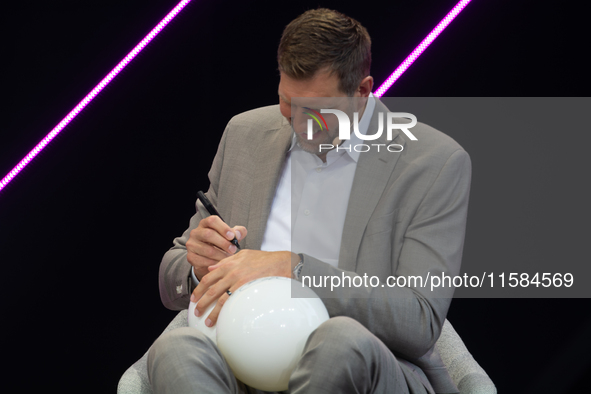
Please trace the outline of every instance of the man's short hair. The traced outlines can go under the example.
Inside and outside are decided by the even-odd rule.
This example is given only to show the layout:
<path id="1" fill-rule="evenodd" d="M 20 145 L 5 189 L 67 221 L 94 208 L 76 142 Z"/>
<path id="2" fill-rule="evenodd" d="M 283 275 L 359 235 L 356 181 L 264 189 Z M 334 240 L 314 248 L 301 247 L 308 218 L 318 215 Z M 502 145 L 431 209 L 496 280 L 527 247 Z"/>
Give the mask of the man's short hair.
<path id="1" fill-rule="evenodd" d="M 312 78 L 317 71 L 326 67 L 339 78 L 339 90 L 352 97 L 364 77 L 370 75 L 371 55 L 371 39 L 366 29 L 356 20 L 336 11 L 322 8 L 305 12 L 287 25 L 282 35 L 278 50 L 278 58 L 279 70 L 291 78 L 301 80 Z"/>

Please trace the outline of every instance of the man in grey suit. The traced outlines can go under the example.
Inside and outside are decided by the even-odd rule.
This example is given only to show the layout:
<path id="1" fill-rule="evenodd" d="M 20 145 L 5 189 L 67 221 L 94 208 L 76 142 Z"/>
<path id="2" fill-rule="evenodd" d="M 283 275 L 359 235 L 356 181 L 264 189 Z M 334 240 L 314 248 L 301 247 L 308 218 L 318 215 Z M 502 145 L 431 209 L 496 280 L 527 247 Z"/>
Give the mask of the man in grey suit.
<path id="1" fill-rule="evenodd" d="M 380 283 L 368 286 L 317 290 L 332 317 L 312 333 L 289 383 L 289 393 L 346 392 L 381 393 L 449 393 L 458 392 L 433 346 L 438 338 L 453 295 L 453 287 L 432 289 L 408 282 L 406 287 L 391 286 L 391 280 L 399 277 L 452 276 L 459 274 L 465 229 L 471 171 L 469 156 L 453 139 L 422 123 L 411 129 L 418 141 L 409 141 L 403 133 L 393 134 L 390 141 L 383 135 L 373 143 L 386 147 L 395 144 L 398 149 L 373 149 L 361 153 L 345 149 L 319 150 L 321 143 L 346 148 L 352 141 L 338 141 L 334 126 L 316 130 L 311 140 L 302 129 L 301 111 L 293 112 L 297 96 L 309 99 L 351 97 L 358 103 L 360 133 L 378 129 L 379 115 L 389 110 L 372 95 L 370 37 L 358 22 L 333 10 L 319 9 L 306 12 L 286 27 L 279 46 L 279 105 L 261 108 L 235 116 L 226 127 L 209 174 L 211 184 L 207 194 L 227 223 L 216 216 L 207 216 L 198 205 L 189 227 L 162 259 L 159 282 L 162 301 L 170 309 L 186 309 L 190 300 L 199 301 L 195 312 L 202 315 L 212 302 L 218 301 L 207 322 L 213 325 L 230 294 L 248 281 L 267 276 L 307 278 L 376 276 Z M 176 329 L 160 337 L 150 349 L 147 367 L 154 392 L 184 393 L 188 392 L 235 393 L 254 391 L 237 381 L 214 343 L 195 329 Z M 290 207 L 289 198 L 294 192 L 300 197 L 296 207 Z M 230 241 L 236 236 L 243 248 L 238 253 Z M 297 216 L 297 225 L 292 227 L 288 210 Z M 284 249 L 286 234 L 293 242 Z"/>

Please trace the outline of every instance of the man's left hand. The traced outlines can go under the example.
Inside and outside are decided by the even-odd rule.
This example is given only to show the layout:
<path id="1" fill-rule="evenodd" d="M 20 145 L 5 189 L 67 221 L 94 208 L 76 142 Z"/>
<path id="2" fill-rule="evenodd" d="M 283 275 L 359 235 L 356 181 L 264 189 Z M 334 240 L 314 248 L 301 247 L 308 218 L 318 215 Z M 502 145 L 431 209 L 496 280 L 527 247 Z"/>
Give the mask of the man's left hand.
<path id="1" fill-rule="evenodd" d="M 299 257 L 294 253 L 287 251 L 269 252 L 245 249 L 209 267 L 209 273 L 203 276 L 199 284 L 195 289 L 191 297 L 192 302 L 199 300 L 195 309 L 195 314 L 200 317 L 214 301 L 218 302 L 206 320 L 205 324 L 210 327 L 216 323 L 221 309 L 229 297 L 227 290 L 233 292 L 239 289 L 242 285 L 259 278 L 272 276 L 291 277 L 293 261 L 299 261 Z"/>

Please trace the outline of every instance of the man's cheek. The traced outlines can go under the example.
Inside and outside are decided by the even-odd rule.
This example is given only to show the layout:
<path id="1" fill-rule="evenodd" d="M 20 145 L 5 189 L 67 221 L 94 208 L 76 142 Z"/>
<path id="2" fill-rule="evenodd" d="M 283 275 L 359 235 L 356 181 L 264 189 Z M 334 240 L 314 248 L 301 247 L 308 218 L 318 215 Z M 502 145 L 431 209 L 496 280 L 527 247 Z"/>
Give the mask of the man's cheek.
<path id="1" fill-rule="evenodd" d="M 280 101 L 280 111 L 283 116 L 291 123 L 291 106 L 286 104 L 282 101 Z"/>

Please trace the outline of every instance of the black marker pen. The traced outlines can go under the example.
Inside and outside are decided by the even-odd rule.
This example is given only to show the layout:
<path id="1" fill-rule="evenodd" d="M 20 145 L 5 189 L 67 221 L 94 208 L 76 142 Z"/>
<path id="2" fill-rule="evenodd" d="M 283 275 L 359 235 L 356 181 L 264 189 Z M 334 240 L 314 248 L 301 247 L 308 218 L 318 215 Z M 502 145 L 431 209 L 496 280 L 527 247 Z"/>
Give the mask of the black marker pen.
<path id="1" fill-rule="evenodd" d="M 217 215 L 221 220 L 225 222 L 221 216 L 213 205 L 201 190 L 197 194 L 198 198 L 204 206 L 210 215 Z M 236 246 L 239 251 L 241 249 L 238 241 L 236 237 L 234 237 L 234 239 L 230 241 L 230 242 Z"/>

